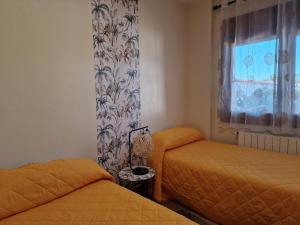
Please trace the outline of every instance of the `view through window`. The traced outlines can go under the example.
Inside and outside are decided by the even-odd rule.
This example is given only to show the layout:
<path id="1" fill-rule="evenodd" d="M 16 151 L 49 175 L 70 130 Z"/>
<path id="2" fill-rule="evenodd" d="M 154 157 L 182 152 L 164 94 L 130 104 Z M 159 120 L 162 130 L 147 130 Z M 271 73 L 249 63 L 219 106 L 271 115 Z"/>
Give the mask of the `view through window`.
<path id="1" fill-rule="evenodd" d="M 244 112 L 253 115 L 259 115 L 273 112 L 273 101 L 274 81 L 274 77 L 276 70 L 276 39 L 235 46 L 234 55 L 235 62 L 232 83 L 231 112 L 238 113 Z M 300 115 L 300 35 L 298 35 L 296 39 L 296 44 L 295 87 L 294 113 Z"/>
<path id="2" fill-rule="evenodd" d="M 275 63 L 276 42 L 275 38 L 270 40 L 264 41 L 241 45 L 236 46 L 234 52 L 233 51 L 235 61 L 232 84 L 231 111 L 235 113 L 245 112 L 252 115 L 270 113 L 273 111 L 273 93 L 274 85 Z"/>

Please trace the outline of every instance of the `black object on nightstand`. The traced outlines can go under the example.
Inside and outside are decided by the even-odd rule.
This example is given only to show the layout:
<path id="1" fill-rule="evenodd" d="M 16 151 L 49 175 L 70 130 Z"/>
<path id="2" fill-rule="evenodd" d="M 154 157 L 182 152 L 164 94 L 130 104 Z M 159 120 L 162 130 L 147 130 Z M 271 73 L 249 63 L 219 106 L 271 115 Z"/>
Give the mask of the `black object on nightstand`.
<path id="1" fill-rule="evenodd" d="M 143 168 L 148 170 L 149 171 L 145 174 L 141 175 L 134 174 L 132 173 L 132 169 L 138 168 L 134 166 L 132 168 L 128 167 L 121 170 L 118 175 L 120 185 L 139 194 L 143 196 L 151 199 L 152 198 L 154 182 L 155 172 L 152 168 L 144 166 L 139 166 L 139 168 Z"/>

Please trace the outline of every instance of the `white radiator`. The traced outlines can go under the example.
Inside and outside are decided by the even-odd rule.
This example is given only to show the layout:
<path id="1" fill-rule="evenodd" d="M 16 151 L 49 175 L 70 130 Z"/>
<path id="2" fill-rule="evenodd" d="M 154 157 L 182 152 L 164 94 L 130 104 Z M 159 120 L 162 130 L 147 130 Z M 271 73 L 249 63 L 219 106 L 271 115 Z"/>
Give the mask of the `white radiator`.
<path id="1" fill-rule="evenodd" d="M 254 148 L 262 150 L 277 152 L 296 155 L 300 155 L 300 138 L 290 137 L 278 136 L 263 134 L 257 133 L 243 132 L 239 132 L 238 135 L 238 145 L 248 147 Z"/>

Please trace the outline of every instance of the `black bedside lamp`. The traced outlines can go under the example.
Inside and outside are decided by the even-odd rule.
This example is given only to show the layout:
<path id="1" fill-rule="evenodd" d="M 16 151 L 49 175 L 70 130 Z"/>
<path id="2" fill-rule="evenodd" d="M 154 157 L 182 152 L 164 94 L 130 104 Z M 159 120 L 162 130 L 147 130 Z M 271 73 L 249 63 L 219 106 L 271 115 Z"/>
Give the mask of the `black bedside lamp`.
<path id="1" fill-rule="evenodd" d="M 136 175 L 144 175 L 148 173 L 149 171 L 150 170 L 146 168 L 141 166 L 135 167 L 133 170 L 132 167 L 132 153 L 133 147 L 131 143 L 131 137 L 132 133 L 139 131 L 141 131 L 143 134 L 148 133 L 150 134 L 150 130 L 149 130 L 148 126 L 144 126 L 146 127 L 142 127 L 135 129 L 134 129 L 129 132 L 129 162 L 130 168 L 133 174 Z"/>

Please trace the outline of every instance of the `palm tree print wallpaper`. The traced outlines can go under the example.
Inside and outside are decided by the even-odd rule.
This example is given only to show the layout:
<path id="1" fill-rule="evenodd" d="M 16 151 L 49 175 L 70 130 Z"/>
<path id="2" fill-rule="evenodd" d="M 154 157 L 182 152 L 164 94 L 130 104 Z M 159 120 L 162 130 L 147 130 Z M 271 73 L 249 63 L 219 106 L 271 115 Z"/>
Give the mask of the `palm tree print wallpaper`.
<path id="1" fill-rule="evenodd" d="M 92 20 L 93 31 L 93 42 L 95 65 L 96 93 L 97 127 L 98 151 L 99 155 L 98 159 L 100 164 L 107 170 L 114 175 L 121 169 L 128 165 L 128 134 L 130 130 L 139 126 L 140 120 L 140 87 L 139 78 L 140 74 L 139 69 L 139 43 L 138 20 L 138 0 L 91 0 L 93 21 Z"/>

